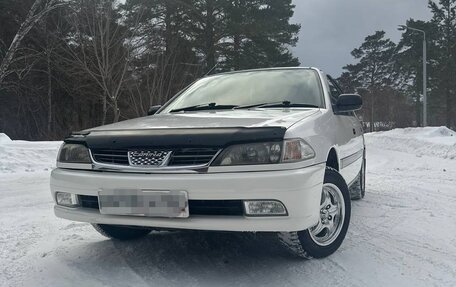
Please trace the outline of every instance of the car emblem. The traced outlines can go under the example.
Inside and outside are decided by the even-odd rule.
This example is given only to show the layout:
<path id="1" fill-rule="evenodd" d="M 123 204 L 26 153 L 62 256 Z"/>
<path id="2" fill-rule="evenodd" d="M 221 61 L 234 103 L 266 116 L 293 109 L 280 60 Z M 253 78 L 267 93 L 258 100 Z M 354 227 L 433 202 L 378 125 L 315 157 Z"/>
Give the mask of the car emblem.
<path id="1" fill-rule="evenodd" d="M 158 167 L 167 165 L 171 156 L 172 151 L 150 150 L 132 150 L 128 152 L 128 160 L 130 166 L 143 167 Z"/>

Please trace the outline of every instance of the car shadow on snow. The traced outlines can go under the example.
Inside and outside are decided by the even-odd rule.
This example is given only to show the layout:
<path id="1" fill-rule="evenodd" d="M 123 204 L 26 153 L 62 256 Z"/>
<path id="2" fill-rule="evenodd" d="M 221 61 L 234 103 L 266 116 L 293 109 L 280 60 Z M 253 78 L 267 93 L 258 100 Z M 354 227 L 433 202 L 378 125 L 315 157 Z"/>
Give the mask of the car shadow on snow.
<path id="1" fill-rule="evenodd" d="M 254 233 L 207 232 L 199 231 L 178 231 L 174 232 L 153 232 L 148 236 L 142 239 L 131 241 L 114 241 L 106 240 L 93 243 L 97 252 L 97 257 L 101 259 L 105 257 L 103 253 L 110 258 L 114 253 L 121 257 L 128 267 L 138 275 L 146 282 L 152 282 L 157 286 L 181 286 L 183 282 L 196 286 L 203 285 L 207 286 L 216 284 L 229 286 L 241 284 L 255 284 L 270 285 L 277 281 L 279 272 L 274 272 L 275 268 L 283 269 L 283 267 L 300 265 L 305 262 L 288 251 L 279 241 L 276 234 Z M 111 265 L 105 268 L 116 268 Z"/>

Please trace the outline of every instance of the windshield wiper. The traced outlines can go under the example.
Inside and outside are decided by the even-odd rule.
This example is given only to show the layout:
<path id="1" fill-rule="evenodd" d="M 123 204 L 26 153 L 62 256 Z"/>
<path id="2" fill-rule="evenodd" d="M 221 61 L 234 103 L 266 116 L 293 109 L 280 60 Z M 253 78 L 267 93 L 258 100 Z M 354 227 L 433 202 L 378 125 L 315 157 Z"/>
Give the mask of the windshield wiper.
<path id="1" fill-rule="evenodd" d="M 218 105 L 215 103 L 209 103 L 205 104 L 202 104 L 180 108 L 174 109 L 170 111 L 171 113 L 176 112 L 185 111 L 189 111 L 208 110 L 227 109 L 232 109 L 238 107 L 237 105 Z"/>
<path id="2" fill-rule="evenodd" d="M 292 103 L 289 101 L 284 101 L 280 102 L 277 102 L 263 103 L 248 105 L 235 107 L 235 109 L 240 109 L 259 108 L 264 108 L 283 107 L 303 107 L 316 108 L 320 108 L 319 106 L 311 104 L 299 103 Z"/>

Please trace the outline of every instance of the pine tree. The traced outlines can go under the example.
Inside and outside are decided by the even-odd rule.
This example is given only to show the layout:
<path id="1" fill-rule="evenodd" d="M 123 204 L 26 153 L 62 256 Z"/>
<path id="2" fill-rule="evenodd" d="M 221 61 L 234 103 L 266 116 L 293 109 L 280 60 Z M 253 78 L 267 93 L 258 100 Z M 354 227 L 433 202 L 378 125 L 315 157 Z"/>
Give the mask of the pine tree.
<path id="1" fill-rule="evenodd" d="M 225 59 L 224 64 L 227 69 L 235 69 L 233 70 L 252 68 L 282 66 L 298 66 L 299 62 L 297 58 L 293 57 L 288 47 L 294 46 L 298 40 L 297 35 L 300 29 L 300 25 L 288 23 L 293 14 L 294 5 L 291 0 L 257 0 L 253 1 L 243 0 L 232 0 L 226 9 L 227 17 L 227 36 L 228 40 L 225 45 L 224 53 Z"/>
<path id="2" fill-rule="evenodd" d="M 421 33 L 405 30 L 398 44 L 396 59 L 396 68 L 400 76 L 399 88 L 408 95 L 410 99 L 415 105 L 415 116 L 417 126 L 421 126 L 422 114 L 423 74 L 423 36 Z M 433 78 L 435 65 L 434 61 L 428 59 L 435 59 L 438 55 L 438 50 L 435 46 L 435 40 L 438 34 L 438 27 L 432 23 L 418 20 L 409 19 L 405 25 L 426 31 L 427 43 L 428 61 L 427 65 L 428 71 L 428 92 L 437 90 Z M 434 114 L 434 110 L 433 106 L 438 106 L 437 94 L 433 92 L 428 94 L 428 115 Z M 435 120 L 433 117 L 428 120 Z"/>
<path id="3" fill-rule="evenodd" d="M 438 87 L 438 92 L 444 95 L 443 106 L 445 106 L 445 122 L 448 127 L 456 126 L 456 69 L 456 0 L 439 0 L 438 3 L 433 1 L 429 1 L 429 7 L 433 15 L 431 22 L 438 27 L 438 36 L 436 43 L 439 53 L 439 55 L 433 60 L 437 61 L 434 78 Z"/>
<path id="4" fill-rule="evenodd" d="M 378 31 L 373 34 L 366 37 L 364 41 L 359 48 L 354 49 L 351 54 L 358 62 L 355 64 L 346 65 L 343 69 L 347 71 L 350 76 L 351 80 L 361 86 L 368 93 L 364 98 L 365 106 L 364 110 L 365 114 L 364 118 L 370 118 L 370 126 L 372 131 L 374 127 L 375 117 L 375 111 L 379 102 L 385 100 L 385 91 L 391 86 L 394 81 L 393 59 L 396 49 L 396 44 L 389 39 L 385 38 L 385 31 Z M 344 76 L 349 77 L 346 73 Z"/>
<path id="5" fill-rule="evenodd" d="M 187 27 L 186 34 L 190 39 L 192 45 L 201 56 L 205 71 L 211 70 L 219 61 L 224 38 L 227 35 L 226 30 L 227 25 L 226 16 L 227 0 L 191 0 L 187 8 L 186 19 Z"/>

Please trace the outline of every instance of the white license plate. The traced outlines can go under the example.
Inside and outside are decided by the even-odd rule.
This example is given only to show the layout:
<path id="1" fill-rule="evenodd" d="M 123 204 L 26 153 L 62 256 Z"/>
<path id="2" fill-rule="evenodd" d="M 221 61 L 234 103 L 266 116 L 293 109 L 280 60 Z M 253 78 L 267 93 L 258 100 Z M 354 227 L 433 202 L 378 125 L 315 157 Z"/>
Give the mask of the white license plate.
<path id="1" fill-rule="evenodd" d="M 98 195 L 99 205 L 101 214 L 118 215 L 129 215 L 155 217 L 175 217 L 184 218 L 189 216 L 188 199 L 187 191 L 163 191 L 149 190 L 127 189 L 114 189 L 112 190 L 101 190 Z"/>

